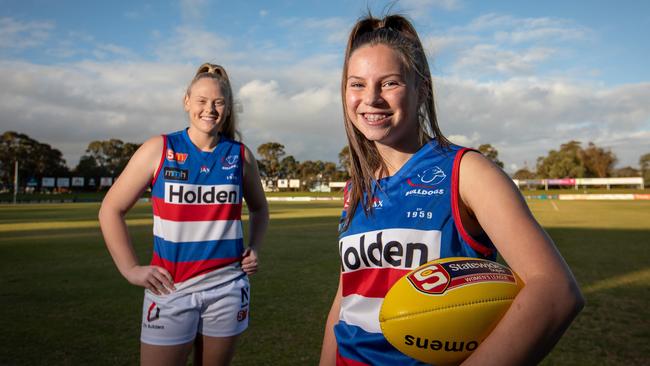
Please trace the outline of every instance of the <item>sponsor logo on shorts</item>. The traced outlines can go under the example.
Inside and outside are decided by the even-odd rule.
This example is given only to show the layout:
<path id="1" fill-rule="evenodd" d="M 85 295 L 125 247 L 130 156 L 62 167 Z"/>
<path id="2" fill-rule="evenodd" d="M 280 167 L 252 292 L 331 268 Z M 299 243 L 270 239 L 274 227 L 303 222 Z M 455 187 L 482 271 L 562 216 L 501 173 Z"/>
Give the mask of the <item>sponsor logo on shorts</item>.
<path id="1" fill-rule="evenodd" d="M 169 167 L 165 167 L 164 170 L 164 179 L 166 180 L 183 181 L 187 181 L 189 177 L 189 172 L 188 170 Z"/>
<path id="2" fill-rule="evenodd" d="M 246 319 L 247 318 L 249 309 L 248 309 L 250 298 L 250 288 L 247 286 L 241 288 L 241 303 L 240 310 L 237 315 L 237 320 L 240 322 Z"/>
<path id="3" fill-rule="evenodd" d="M 474 260 L 470 259 L 450 262 L 427 265 L 408 275 L 407 278 L 415 289 L 426 294 L 434 295 L 438 295 L 458 287 L 484 282 L 501 282 L 516 283 L 515 277 L 510 269 L 498 263 L 484 260 Z"/>
<path id="4" fill-rule="evenodd" d="M 155 302 L 152 302 L 148 310 L 147 316 L 147 320 L 148 322 L 152 322 L 159 319 L 160 317 L 160 309 Z"/>
<path id="5" fill-rule="evenodd" d="M 184 164 L 188 156 L 188 154 L 187 153 L 183 153 L 175 152 L 171 149 L 167 149 L 166 156 L 167 160 L 172 162 L 175 161 L 179 163 L 180 164 Z"/>
<path id="6" fill-rule="evenodd" d="M 239 311 L 237 315 L 237 320 L 241 322 L 242 321 L 246 319 L 248 315 L 248 309 L 243 309 Z"/>

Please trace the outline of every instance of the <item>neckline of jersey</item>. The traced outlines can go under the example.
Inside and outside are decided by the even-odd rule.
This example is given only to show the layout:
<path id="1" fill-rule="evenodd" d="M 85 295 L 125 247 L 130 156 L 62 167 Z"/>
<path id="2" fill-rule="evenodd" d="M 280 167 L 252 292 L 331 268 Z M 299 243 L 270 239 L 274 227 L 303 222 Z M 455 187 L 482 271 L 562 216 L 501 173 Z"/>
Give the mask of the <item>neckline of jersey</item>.
<path id="1" fill-rule="evenodd" d="M 197 147 L 192 141 L 190 137 L 188 132 L 189 128 L 185 128 L 184 130 L 183 128 L 183 137 L 190 146 L 195 149 L 195 151 L 199 153 L 202 158 L 207 158 L 213 155 L 219 148 L 224 140 L 224 137 L 220 134 L 218 135 L 219 139 L 216 144 L 212 151 L 204 151 Z"/>
<path id="2" fill-rule="evenodd" d="M 376 181 L 380 184 L 387 184 L 391 181 L 399 178 L 406 174 L 411 170 L 411 166 L 414 165 L 417 157 L 423 154 L 429 149 L 434 149 L 438 144 L 437 140 L 433 139 L 426 143 L 407 160 L 393 175 L 380 178 Z"/>

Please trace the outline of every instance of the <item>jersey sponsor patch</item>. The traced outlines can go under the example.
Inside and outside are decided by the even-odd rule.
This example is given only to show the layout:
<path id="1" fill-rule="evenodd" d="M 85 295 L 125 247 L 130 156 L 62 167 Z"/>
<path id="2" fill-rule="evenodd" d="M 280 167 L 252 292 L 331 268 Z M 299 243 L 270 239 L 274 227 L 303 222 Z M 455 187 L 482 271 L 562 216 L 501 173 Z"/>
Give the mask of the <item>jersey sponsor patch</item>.
<path id="1" fill-rule="evenodd" d="M 187 181 L 189 177 L 189 171 L 185 169 L 181 169 L 170 167 L 164 167 L 164 179 L 166 180 L 183 181 Z"/>
<path id="2" fill-rule="evenodd" d="M 414 268 L 439 257 L 441 234 L 440 230 L 423 230 L 398 228 L 365 232 L 358 234 L 346 236 L 340 239 L 339 245 L 341 261 L 343 272 L 369 268 L 378 268 L 387 267 L 408 269 L 406 268 Z"/>
<path id="3" fill-rule="evenodd" d="M 184 164 L 188 156 L 188 153 L 183 153 L 175 152 L 175 151 L 171 149 L 167 149 L 166 156 L 167 160 L 171 162 L 175 161 L 179 163 L 180 164 Z"/>
<path id="4" fill-rule="evenodd" d="M 236 204 L 241 202 L 239 192 L 239 186 L 231 184 L 213 185 L 199 185 L 176 183 L 165 182 L 165 203 L 186 204 Z"/>

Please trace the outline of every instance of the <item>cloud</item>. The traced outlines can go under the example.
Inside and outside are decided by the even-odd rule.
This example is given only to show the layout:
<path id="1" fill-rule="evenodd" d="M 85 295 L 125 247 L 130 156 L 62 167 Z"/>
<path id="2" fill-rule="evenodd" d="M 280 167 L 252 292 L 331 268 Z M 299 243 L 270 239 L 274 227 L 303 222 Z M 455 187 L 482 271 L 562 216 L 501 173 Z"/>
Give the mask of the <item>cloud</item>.
<path id="1" fill-rule="evenodd" d="M 437 8 L 449 11 L 457 10 L 463 7 L 463 4 L 461 0 L 402 0 L 399 4 L 410 13 L 417 17 L 423 13 L 427 13 L 431 8 Z"/>
<path id="2" fill-rule="evenodd" d="M 472 21 L 464 28 L 471 33 L 484 32 L 492 32 L 495 41 L 502 42 L 517 43 L 539 41 L 557 42 L 564 41 L 579 41 L 589 39 L 593 33 L 589 28 L 579 25 L 572 21 L 567 19 L 551 18 L 546 17 L 534 18 L 518 18 L 508 15 L 490 13 L 478 17 Z"/>
<path id="3" fill-rule="evenodd" d="M 180 129 L 187 125 L 181 102 L 185 88 L 199 63 L 211 60 L 224 64 L 231 75 L 235 96 L 244 108 L 238 118 L 245 143 L 254 151 L 263 142 L 276 141 L 286 145 L 286 152 L 301 160 L 337 160 L 337 154 L 345 144 L 339 87 L 343 45 L 348 26 L 340 17 L 284 20 L 281 26 L 299 34 L 298 45 L 270 41 L 261 48 L 247 45 L 235 36 L 228 36 L 190 26 L 181 26 L 172 30 L 171 36 L 155 38 L 151 50 L 156 59 L 148 60 L 121 44 L 107 43 L 69 33 L 57 40 L 61 58 L 65 58 L 64 50 L 81 55 L 88 61 L 61 61 L 51 65 L 22 61 L 0 60 L 0 118 L 2 129 L 23 132 L 62 151 L 70 166 L 74 167 L 90 141 L 117 138 L 131 142 L 141 142 L 151 136 Z M 489 14 L 460 27 L 421 37 L 429 51 L 451 60 L 434 82 L 441 130 L 456 143 L 473 146 L 489 142 L 499 150 L 501 160 L 512 169 L 526 164 L 533 169 L 537 158 L 572 138 L 610 148 L 619 156 L 619 164 L 636 166 L 640 155 L 646 152 L 650 135 L 650 82 L 640 82 L 614 86 L 578 79 L 544 67 L 577 41 L 589 39 L 590 31 L 569 21 L 547 18 L 519 18 Z M 22 23 L 3 17 L 0 21 L 0 35 L 34 44 L 42 43 L 54 29 L 53 23 Z M 343 39 L 336 50 L 318 48 L 315 53 L 301 53 L 303 42 L 324 42 L 338 31 Z M 184 2 L 182 6 L 199 7 L 204 3 Z M 73 40 L 89 48 L 75 48 Z M 573 64 L 566 69 L 575 75 Z"/>
<path id="4" fill-rule="evenodd" d="M 337 89 L 326 86 L 321 86 L 303 90 L 296 93 L 288 93 L 284 91 L 278 82 L 274 80 L 268 81 L 252 80 L 241 87 L 236 97 L 244 104 L 244 112 L 241 116 L 241 126 L 245 142 L 253 149 L 265 142 L 270 141 L 280 142 L 285 145 L 287 153 L 295 156 L 300 160 L 327 160 L 336 161 L 337 154 L 346 144 L 345 137 L 342 126 L 342 118 L 339 93 Z"/>
<path id="5" fill-rule="evenodd" d="M 54 22 L 42 21 L 36 21 L 22 22 L 8 17 L 4 17 L 0 19 L 0 48 L 21 50 L 39 46 L 49 39 L 55 27 Z"/>
<path id="6" fill-rule="evenodd" d="M 210 1 L 208 0 L 180 0 L 181 16 L 184 21 L 190 23 L 195 22 L 198 20 L 202 19 L 204 12 L 205 8 L 209 5 Z"/>
<path id="7" fill-rule="evenodd" d="M 293 17 L 291 18 L 284 18 L 279 21 L 279 25 L 285 28 L 289 28 L 306 41 L 312 41 L 315 39 L 323 39 L 327 42 L 333 44 L 346 44 L 348 33 L 352 26 L 349 20 L 341 17 L 313 18 L 303 18 Z"/>
<path id="8" fill-rule="evenodd" d="M 493 73 L 504 75 L 534 75 L 536 70 L 535 67 L 549 58 L 557 52 L 553 49 L 547 48 L 531 48 L 520 51 L 500 49 L 493 45 L 480 44 L 461 52 L 461 53 L 451 69 L 455 74 L 463 74 L 467 76 L 486 75 Z"/>
<path id="9" fill-rule="evenodd" d="M 522 164 L 526 158 L 530 167 L 534 167 L 535 157 L 546 155 L 549 150 L 558 148 L 561 143 L 574 139 L 587 143 L 592 141 L 603 147 L 610 147 L 619 156 L 619 160 L 626 165 L 635 165 L 647 144 L 642 139 L 650 134 L 650 106 L 646 102 L 650 96 L 650 82 L 609 87 L 567 80 L 536 79 L 532 78 L 513 78 L 506 81 L 485 83 L 464 79 L 453 78 L 437 80 L 436 87 L 440 122 L 443 133 L 450 135 L 478 136 L 480 141 L 464 137 L 463 143 L 470 142 L 477 146 L 482 143 L 490 143 L 499 150 L 501 160 L 510 163 Z"/>
<path id="10" fill-rule="evenodd" d="M 231 49 L 231 43 L 229 39 L 220 36 L 212 32 L 188 26 L 180 26 L 175 29 L 172 36 L 161 40 L 154 52 L 161 62 L 178 62 L 190 60 L 200 63 L 213 60 L 218 54 L 220 63 L 230 62 L 242 57 L 240 53 Z"/>

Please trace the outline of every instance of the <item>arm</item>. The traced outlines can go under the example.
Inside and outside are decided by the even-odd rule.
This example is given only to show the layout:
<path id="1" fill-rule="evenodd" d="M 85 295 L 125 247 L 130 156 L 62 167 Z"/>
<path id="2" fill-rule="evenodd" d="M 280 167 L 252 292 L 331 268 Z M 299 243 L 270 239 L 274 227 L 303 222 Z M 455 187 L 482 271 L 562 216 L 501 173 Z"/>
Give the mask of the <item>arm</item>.
<path id="1" fill-rule="evenodd" d="M 99 221 L 106 245 L 119 271 L 130 283 L 147 288 L 156 294 L 169 293 L 169 289 L 174 289 L 172 277 L 164 268 L 153 266 L 140 266 L 128 233 L 124 217 L 141 195 L 154 175 L 159 163 L 163 147 L 163 138 L 159 136 L 147 141 L 137 150 L 122 173 L 111 188 L 103 200 L 99 213 Z"/>
<path id="2" fill-rule="evenodd" d="M 319 366 L 334 366 L 336 363 L 336 354 L 337 346 L 333 328 L 339 319 L 341 298 L 342 297 L 341 280 L 339 277 L 339 285 L 329 313 L 327 319 L 324 334 L 322 347 Z"/>
<path id="3" fill-rule="evenodd" d="M 539 363 L 551 350 L 585 304 L 573 275 L 550 238 L 535 220 L 518 190 L 505 174 L 480 154 L 469 151 L 461 161 L 460 170 L 460 182 L 461 210 L 465 209 L 470 226 L 477 223 L 487 233 L 508 265 L 522 278 L 525 284 L 498 325 L 473 354 L 465 361 L 464 365 L 526 365 Z"/>
<path id="4" fill-rule="evenodd" d="M 262 187 L 256 160 L 251 151 L 245 146 L 243 182 L 243 196 L 246 202 L 249 213 L 249 245 L 244 253 L 242 261 L 242 269 L 249 275 L 256 273 L 259 265 L 258 258 L 259 250 L 262 244 L 264 236 L 266 232 L 269 220 L 269 214 L 267 201 Z"/>

